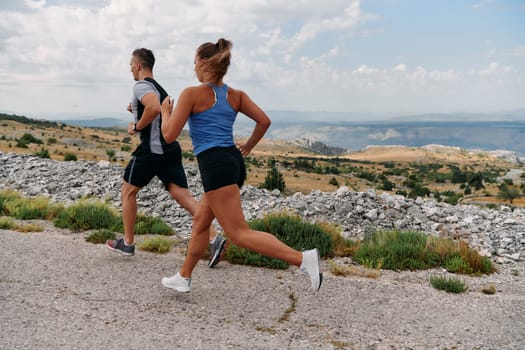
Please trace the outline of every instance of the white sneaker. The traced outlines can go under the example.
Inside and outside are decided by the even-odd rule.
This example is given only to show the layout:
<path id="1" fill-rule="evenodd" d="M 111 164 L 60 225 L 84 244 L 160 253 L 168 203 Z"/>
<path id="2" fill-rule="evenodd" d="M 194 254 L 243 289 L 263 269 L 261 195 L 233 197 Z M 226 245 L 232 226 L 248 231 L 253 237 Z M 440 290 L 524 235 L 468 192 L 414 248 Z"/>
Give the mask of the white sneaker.
<path id="1" fill-rule="evenodd" d="M 180 292 L 190 292 L 191 290 L 190 283 L 191 285 L 191 278 L 184 278 L 177 272 L 178 273 L 169 278 L 165 277 L 162 279 L 162 283 L 165 287 L 169 288 L 174 289 Z"/>
<path id="2" fill-rule="evenodd" d="M 303 260 L 301 265 L 300 270 L 304 272 L 310 276 L 312 287 L 315 291 L 318 291 L 322 283 L 322 274 L 320 266 L 320 259 L 319 252 L 317 248 L 305 251 L 302 252 L 303 256 Z"/>

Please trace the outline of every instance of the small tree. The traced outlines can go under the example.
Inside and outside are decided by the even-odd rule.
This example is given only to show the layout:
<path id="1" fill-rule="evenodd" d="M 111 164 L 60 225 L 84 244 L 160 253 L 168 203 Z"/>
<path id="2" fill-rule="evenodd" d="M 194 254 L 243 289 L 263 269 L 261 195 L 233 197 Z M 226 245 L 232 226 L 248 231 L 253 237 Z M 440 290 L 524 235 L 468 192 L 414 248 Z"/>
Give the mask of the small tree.
<path id="1" fill-rule="evenodd" d="M 75 161 L 77 160 L 77 156 L 73 153 L 67 152 L 64 154 L 64 161 Z"/>
<path id="2" fill-rule="evenodd" d="M 481 172 L 477 172 L 470 177 L 468 181 L 468 187 L 472 187 L 477 191 L 481 190 L 479 189 L 484 189 L 485 187 L 483 183 L 484 177 L 483 179 L 483 175 Z"/>
<path id="3" fill-rule="evenodd" d="M 277 168 L 275 159 L 272 158 L 268 160 L 269 169 L 264 181 L 261 187 L 266 189 L 271 190 L 277 189 L 282 192 L 285 188 L 285 183 L 282 175 Z"/>
<path id="4" fill-rule="evenodd" d="M 42 147 L 40 150 L 40 151 L 33 153 L 37 156 L 41 158 L 50 158 L 49 151 L 46 149 Z"/>
<path id="5" fill-rule="evenodd" d="M 115 154 L 116 154 L 115 150 L 111 149 L 106 149 L 106 153 L 108 157 L 108 160 L 111 161 L 115 160 Z"/>
<path id="6" fill-rule="evenodd" d="M 519 197 L 521 195 L 520 194 L 518 189 L 514 187 L 509 187 L 508 183 L 503 183 L 499 186 L 499 190 L 498 197 L 504 200 L 509 200 L 511 205 L 512 203 L 513 205 L 513 200 Z"/>

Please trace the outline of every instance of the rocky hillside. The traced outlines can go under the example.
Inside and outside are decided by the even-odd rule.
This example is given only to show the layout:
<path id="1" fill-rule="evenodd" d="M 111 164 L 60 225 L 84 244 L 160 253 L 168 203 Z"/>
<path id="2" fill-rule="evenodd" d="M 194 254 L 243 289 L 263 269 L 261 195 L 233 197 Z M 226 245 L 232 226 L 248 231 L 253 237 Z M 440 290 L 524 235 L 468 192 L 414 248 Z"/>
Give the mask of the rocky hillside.
<path id="1" fill-rule="evenodd" d="M 314 140 L 309 138 L 301 138 L 303 139 L 298 139 L 292 142 L 292 143 L 297 145 L 303 148 L 309 152 L 325 156 L 339 156 L 344 154 L 348 152 L 348 150 L 344 148 L 335 146 L 331 146 L 319 141 Z"/>
<path id="2" fill-rule="evenodd" d="M 332 222 L 341 226 L 344 236 L 350 238 L 361 238 L 366 230 L 381 228 L 423 231 L 428 234 L 462 238 L 485 255 L 493 257 L 501 262 L 525 259 L 525 209 L 502 206 L 497 210 L 485 209 L 468 205 L 454 206 L 428 199 L 411 199 L 398 195 L 373 192 L 354 192 L 343 186 L 333 192 L 312 191 L 308 194 L 296 193 L 290 196 L 283 196 L 277 191 L 270 192 L 246 185 L 242 190 L 243 203 L 246 219 L 251 219 L 263 216 L 267 211 L 293 210 L 307 220 Z M 65 162 L 40 158 L 28 155 L 9 153 L 0 153 L 0 188 L 11 188 L 29 196 L 42 195 L 67 203 L 89 196 L 107 200 L 118 209 L 121 205 L 120 194 L 122 167 L 105 161 L 94 162 L 90 161 Z M 160 217 L 173 227 L 178 236 L 187 238 L 191 231 L 191 217 L 170 198 L 159 181 L 155 180 L 139 193 L 139 207 L 142 212 Z M 186 169 L 191 192 L 197 197 L 203 194 L 196 165 L 187 164 Z"/>

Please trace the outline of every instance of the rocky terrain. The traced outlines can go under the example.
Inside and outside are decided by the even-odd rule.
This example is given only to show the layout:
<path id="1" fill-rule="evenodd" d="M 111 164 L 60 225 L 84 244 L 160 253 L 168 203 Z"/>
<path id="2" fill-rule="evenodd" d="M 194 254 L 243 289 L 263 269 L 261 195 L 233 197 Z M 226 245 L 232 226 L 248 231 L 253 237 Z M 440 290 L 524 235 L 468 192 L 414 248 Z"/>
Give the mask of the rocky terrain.
<path id="1" fill-rule="evenodd" d="M 269 191 L 246 185 L 242 190 L 243 206 L 247 220 L 259 217 L 270 211 L 292 210 L 308 221 L 326 221 L 340 225 L 346 238 L 362 238 L 365 230 L 382 228 L 423 231 L 427 234 L 461 238 L 485 255 L 493 257 L 501 261 L 525 259 L 525 209 L 502 206 L 497 210 L 485 209 L 471 205 L 451 205 L 429 199 L 411 199 L 387 193 L 365 192 L 354 192 L 343 186 L 334 192 L 313 191 L 308 194 L 297 193 L 286 197 L 275 191 Z M 116 207 L 120 207 L 120 188 L 123 168 L 105 161 L 94 162 L 86 161 L 63 162 L 14 153 L 0 153 L 0 188 L 11 188 L 29 196 L 43 195 L 68 204 L 83 197 L 94 197 L 106 200 Z M 185 238 L 191 233 L 191 217 L 164 191 L 160 182 L 156 179 L 139 193 L 138 199 L 139 209 L 143 213 L 160 217 L 173 227 L 178 236 Z M 187 164 L 186 169 L 190 190 L 197 198 L 202 192 L 198 170 L 193 164 Z"/>

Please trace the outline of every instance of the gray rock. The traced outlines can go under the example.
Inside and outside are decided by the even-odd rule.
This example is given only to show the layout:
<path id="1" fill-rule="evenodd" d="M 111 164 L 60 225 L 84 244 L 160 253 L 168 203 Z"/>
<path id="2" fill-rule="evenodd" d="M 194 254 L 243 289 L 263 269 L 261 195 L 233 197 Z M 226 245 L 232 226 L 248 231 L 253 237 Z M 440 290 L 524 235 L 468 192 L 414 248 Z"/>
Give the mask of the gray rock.
<path id="1" fill-rule="evenodd" d="M 512 260 L 525 255 L 525 209 L 514 209 L 508 206 L 501 206 L 500 210 L 484 209 L 469 205 L 452 205 L 425 198 L 412 199 L 388 193 L 377 193 L 372 190 L 364 192 L 354 192 L 344 185 L 331 193 L 315 190 L 306 195 L 298 192 L 284 197 L 278 190 L 270 191 L 247 185 L 241 189 L 243 208 L 246 219 L 262 218 L 265 213 L 290 209 L 308 221 L 330 221 L 340 226 L 345 238 L 356 238 L 363 235 L 364 227 L 387 228 L 422 231 L 430 235 L 439 235 L 465 238 L 471 246 L 489 256 L 504 254 L 503 260 Z M 14 153 L 0 153 L 0 188 L 12 188 L 27 196 L 45 195 L 54 200 L 69 204 L 84 196 L 93 196 L 107 201 L 117 208 L 121 208 L 120 190 L 123 170 L 121 166 L 106 161 L 92 162 L 87 161 L 63 162 Z M 177 232 L 178 237 L 187 238 L 191 234 L 192 217 L 170 197 L 157 178 L 138 193 L 139 211 L 160 217 Z M 185 164 L 190 192 L 198 199 L 203 195 L 198 168 L 193 164 Z"/>

